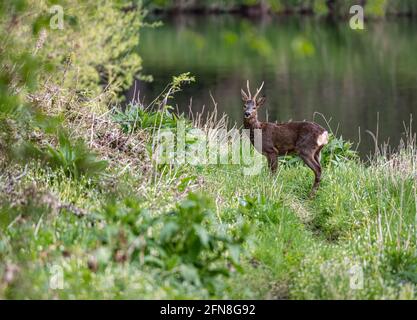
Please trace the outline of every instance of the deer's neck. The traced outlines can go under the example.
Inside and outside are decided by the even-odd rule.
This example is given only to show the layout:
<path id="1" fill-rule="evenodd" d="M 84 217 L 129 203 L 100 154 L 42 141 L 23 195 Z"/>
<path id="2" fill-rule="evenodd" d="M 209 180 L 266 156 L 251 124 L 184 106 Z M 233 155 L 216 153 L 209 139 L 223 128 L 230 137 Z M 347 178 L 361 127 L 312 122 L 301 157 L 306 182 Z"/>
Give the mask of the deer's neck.
<path id="1" fill-rule="evenodd" d="M 244 118 L 244 127 L 245 129 L 249 129 L 249 137 L 252 144 L 253 146 L 254 144 L 254 135 L 255 129 L 261 129 L 261 124 L 258 120 L 257 116 L 256 114 L 248 118 Z"/>
<path id="2" fill-rule="evenodd" d="M 259 129 L 261 128 L 261 124 L 258 120 L 257 116 L 256 114 L 248 118 L 244 118 L 244 127 L 245 129 L 249 129 L 253 130 L 255 129 Z"/>

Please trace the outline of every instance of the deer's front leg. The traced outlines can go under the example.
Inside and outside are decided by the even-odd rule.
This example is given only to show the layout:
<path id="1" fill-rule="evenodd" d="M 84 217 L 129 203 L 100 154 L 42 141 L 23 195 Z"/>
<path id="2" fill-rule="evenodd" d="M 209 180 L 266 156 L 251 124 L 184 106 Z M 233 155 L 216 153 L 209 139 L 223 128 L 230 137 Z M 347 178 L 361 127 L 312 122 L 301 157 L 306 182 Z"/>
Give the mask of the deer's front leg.
<path id="1" fill-rule="evenodd" d="M 267 159 L 270 170 L 274 173 L 276 172 L 278 165 L 277 154 L 275 153 L 269 153 L 267 154 L 266 155 Z"/>

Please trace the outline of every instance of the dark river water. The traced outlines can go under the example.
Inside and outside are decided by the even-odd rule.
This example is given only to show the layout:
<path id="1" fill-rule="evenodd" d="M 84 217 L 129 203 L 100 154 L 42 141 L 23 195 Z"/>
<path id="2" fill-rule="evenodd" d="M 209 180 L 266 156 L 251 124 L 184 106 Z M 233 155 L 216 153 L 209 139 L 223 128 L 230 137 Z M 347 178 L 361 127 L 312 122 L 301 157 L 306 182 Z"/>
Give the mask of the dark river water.
<path id="1" fill-rule="evenodd" d="M 252 19 L 236 16 L 196 16 L 188 15 L 169 19 L 161 18 L 165 25 L 158 28 L 145 28 L 141 30 L 139 51 L 143 61 L 143 74 L 153 75 L 154 82 L 137 81 L 136 90 L 145 102 L 149 102 L 162 91 L 173 75 L 189 72 L 196 77 L 196 82 L 186 86 L 176 97 L 175 102 L 180 110 L 187 112 L 192 97 L 192 109 L 199 112 L 205 104 L 205 110 L 212 108 L 210 92 L 217 102 L 219 111 L 227 114 L 233 123 L 242 124 L 242 107 L 240 88 L 245 86 L 246 79 L 250 80 L 253 89 L 265 80 L 264 94 L 267 98 L 267 103 L 259 112 L 260 117 L 269 121 L 314 120 L 325 126 L 325 121 L 314 112 L 322 113 L 330 122 L 331 130 L 354 142 L 363 156 L 374 152 L 374 141 L 366 131 L 376 132 L 378 126 L 378 138 L 380 143 L 388 140 L 393 147 L 397 146 L 404 132 L 404 123 L 409 124 L 411 115 L 417 113 L 417 21 L 401 18 L 384 21 L 367 22 L 363 31 L 352 31 L 346 21 L 337 23 L 315 18 L 282 18 Z M 128 98 L 133 98 L 133 88 L 128 94 Z"/>

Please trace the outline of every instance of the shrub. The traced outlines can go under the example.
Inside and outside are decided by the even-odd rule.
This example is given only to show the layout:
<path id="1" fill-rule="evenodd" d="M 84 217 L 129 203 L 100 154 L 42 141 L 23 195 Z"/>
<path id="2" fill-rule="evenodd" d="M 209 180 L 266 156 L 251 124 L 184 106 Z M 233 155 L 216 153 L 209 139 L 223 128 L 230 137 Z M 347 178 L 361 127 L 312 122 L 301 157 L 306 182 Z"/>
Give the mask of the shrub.
<path id="1" fill-rule="evenodd" d="M 329 137 L 329 142 L 323 149 L 321 154 L 323 159 L 321 161 L 323 165 L 327 165 L 332 164 L 337 165 L 346 161 L 351 160 L 358 159 L 358 153 L 352 149 L 353 144 L 349 141 L 343 140 L 342 136 L 338 138 L 331 133 Z"/>
<path id="2" fill-rule="evenodd" d="M 175 129 L 177 126 L 177 121 L 179 117 L 173 113 L 171 107 L 167 107 L 163 110 L 159 110 L 153 111 L 144 109 L 142 106 L 134 104 L 129 104 L 124 111 L 116 110 L 114 114 L 114 120 L 120 124 L 122 128 L 125 133 L 131 133 L 136 131 L 139 129 L 156 129 L 160 127 L 162 129 Z"/>
<path id="3" fill-rule="evenodd" d="M 172 280 L 178 279 L 193 285 L 205 287 L 210 293 L 214 293 L 219 276 L 230 276 L 231 266 L 239 269 L 239 254 L 248 230 L 246 226 L 235 229 L 233 236 L 228 235 L 222 227 L 213 228 L 215 218 L 212 201 L 206 197 L 190 193 L 186 199 L 177 205 L 174 210 L 166 214 L 154 216 L 147 210 L 142 208 L 140 202 L 134 199 L 126 199 L 122 205 L 116 202 L 106 205 L 102 214 L 108 224 L 102 235 L 102 244 L 109 246 L 115 258 L 121 257 L 132 262 L 159 269 L 164 276 Z"/>
<path id="4" fill-rule="evenodd" d="M 172 80 L 153 102 L 145 109 L 143 106 L 131 103 L 124 109 L 126 110 L 115 109 L 114 116 L 115 121 L 118 122 L 126 133 L 130 133 L 140 129 L 171 129 L 175 130 L 177 127 L 177 120 L 185 121 L 188 125 L 192 125 L 190 121 L 185 119 L 184 115 L 176 115 L 173 111 L 173 107 L 168 104 L 169 99 L 172 99 L 174 94 L 180 91 L 182 85 L 195 81 L 195 78 L 188 73 L 184 73 L 172 78 Z M 154 106 L 158 106 L 157 110 L 153 110 Z"/>
<path id="5" fill-rule="evenodd" d="M 349 141 L 345 141 L 342 137 L 338 138 L 331 134 L 329 136 L 329 141 L 327 145 L 325 145 L 321 152 L 321 162 L 322 166 L 336 165 L 336 166 L 346 162 L 350 160 L 355 160 L 359 158 L 358 153 L 352 149 L 353 144 Z M 290 155 L 281 158 L 280 161 L 284 166 L 291 166 L 300 164 L 303 161 L 298 157 Z"/>
<path id="6" fill-rule="evenodd" d="M 58 133 L 58 144 L 56 147 L 50 144 L 45 147 L 39 147 L 29 143 L 24 144 L 20 150 L 20 158 L 21 160 L 30 158 L 37 159 L 54 169 L 62 169 L 67 176 L 78 179 L 84 176 L 88 178 L 96 178 L 101 175 L 102 175 L 107 166 L 107 161 L 102 160 L 98 160 L 96 155 L 90 151 L 82 140 L 71 142 L 70 138 L 64 130 L 60 130 Z"/>

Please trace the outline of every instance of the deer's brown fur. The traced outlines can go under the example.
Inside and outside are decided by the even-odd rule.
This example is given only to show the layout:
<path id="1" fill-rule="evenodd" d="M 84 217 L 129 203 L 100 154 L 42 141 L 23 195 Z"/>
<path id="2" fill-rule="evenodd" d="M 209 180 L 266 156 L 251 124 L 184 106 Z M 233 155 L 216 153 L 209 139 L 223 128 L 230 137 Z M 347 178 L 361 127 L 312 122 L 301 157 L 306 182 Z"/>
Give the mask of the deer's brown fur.
<path id="1" fill-rule="evenodd" d="M 262 129 L 262 150 L 256 150 L 266 156 L 269 167 L 272 172 L 276 172 L 278 163 L 277 157 L 289 154 L 295 154 L 299 156 L 310 169 L 314 170 L 315 178 L 312 190 L 313 195 L 320 184 L 322 170 L 320 162 L 320 153 L 324 145 L 328 143 L 328 132 L 317 123 L 304 121 L 298 121 L 283 123 L 278 123 L 262 122 L 258 120 L 257 111 L 265 102 L 265 97 L 257 98 L 264 84 L 257 91 L 254 97 L 250 94 L 249 81 L 247 84 L 248 94 L 242 90 L 242 98 L 245 104 L 244 109 L 244 125 L 245 129 L 250 129 L 250 136 L 252 144 L 254 144 L 254 129 Z"/>

